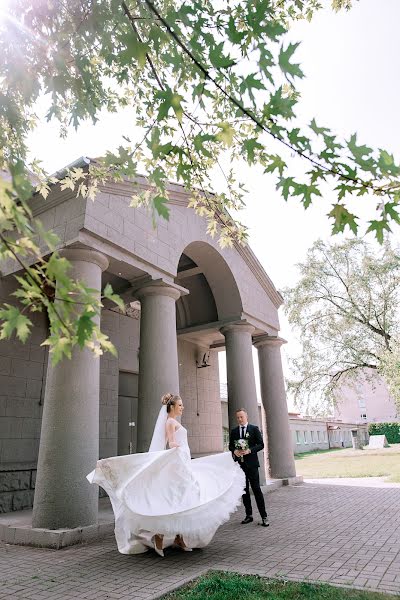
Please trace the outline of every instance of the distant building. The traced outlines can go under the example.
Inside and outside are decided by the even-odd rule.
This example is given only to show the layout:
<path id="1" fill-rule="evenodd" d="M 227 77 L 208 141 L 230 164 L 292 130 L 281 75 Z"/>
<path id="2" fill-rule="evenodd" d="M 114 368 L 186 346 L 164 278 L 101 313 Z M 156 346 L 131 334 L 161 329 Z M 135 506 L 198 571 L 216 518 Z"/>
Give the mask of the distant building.
<path id="1" fill-rule="evenodd" d="M 369 368 L 365 373 L 361 374 L 356 382 L 344 379 L 339 392 L 336 397 L 336 405 L 334 409 L 334 418 L 358 423 L 383 422 L 400 420 L 400 416 L 396 408 L 395 402 L 390 395 L 384 382 L 380 376 Z"/>
<path id="2" fill-rule="evenodd" d="M 329 417 L 315 418 L 308 416 L 303 416 L 298 413 L 291 413 L 290 411 L 289 416 L 290 429 L 292 434 L 293 449 L 295 454 L 314 451 L 315 450 L 324 450 L 332 448 L 353 447 L 353 436 L 357 436 L 359 445 L 363 446 L 368 444 L 368 428 L 367 423 L 359 423 L 349 420 L 342 420 Z"/>
<path id="3" fill-rule="evenodd" d="M 333 417 L 315 418 L 294 412 L 288 413 L 293 453 L 297 454 L 319 450 L 327 450 L 331 448 L 353 447 L 353 438 L 356 433 L 360 446 L 368 445 L 368 428 L 367 423 L 353 420 L 339 419 Z M 228 450 L 229 438 L 228 395 L 226 384 L 220 382 L 220 390 L 222 421 L 223 430 L 222 430 L 224 450 Z M 266 423 L 265 414 L 261 403 L 259 402 L 260 421 L 262 426 L 264 439 L 267 439 Z M 266 456 L 265 460 L 268 465 L 268 457 Z"/>

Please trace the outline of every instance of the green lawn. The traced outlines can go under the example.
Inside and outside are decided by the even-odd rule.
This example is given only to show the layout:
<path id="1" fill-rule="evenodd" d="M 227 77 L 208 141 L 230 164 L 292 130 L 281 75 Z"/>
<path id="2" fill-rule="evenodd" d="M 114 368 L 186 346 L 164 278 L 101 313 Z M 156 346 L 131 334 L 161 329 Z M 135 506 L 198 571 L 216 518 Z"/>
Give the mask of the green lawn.
<path id="1" fill-rule="evenodd" d="M 270 580 L 255 576 L 245 576 L 233 573 L 211 572 L 171 594 L 165 595 L 164 600 L 393 600 L 396 596 L 366 591 L 352 590 L 348 588 L 339 588 L 324 584 L 314 584 L 302 582 L 293 582 L 278 580 Z"/>
<path id="2" fill-rule="evenodd" d="M 395 482 L 400 482 L 400 444 L 392 444 L 389 448 L 356 450 L 350 449 L 335 449 L 328 451 L 320 451 L 302 454 L 295 456 L 297 474 L 307 478 L 355 477 L 386 476 L 388 481 Z"/>

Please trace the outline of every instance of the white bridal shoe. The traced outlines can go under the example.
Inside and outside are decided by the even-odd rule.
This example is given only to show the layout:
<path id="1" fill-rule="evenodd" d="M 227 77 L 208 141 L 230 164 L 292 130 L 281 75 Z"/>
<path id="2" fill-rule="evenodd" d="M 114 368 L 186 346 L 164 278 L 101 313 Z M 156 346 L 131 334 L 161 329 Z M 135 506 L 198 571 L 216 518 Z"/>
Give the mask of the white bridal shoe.
<path id="1" fill-rule="evenodd" d="M 152 542 L 153 540 L 153 546 L 155 551 L 159 556 L 164 557 L 164 553 L 162 547 L 161 549 L 157 547 L 156 538 L 156 536 L 154 536 Z"/>
<path id="2" fill-rule="evenodd" d="M 178 537 L 174 539 L 178 539 L 181 543 L 176 543 L 178 542 L 174 541 L 174 546 L 186 552 L 192 552 L 193 549 L 186 546 L 186 545 L 182 537 L 180 536 L 176 536 Z"/>

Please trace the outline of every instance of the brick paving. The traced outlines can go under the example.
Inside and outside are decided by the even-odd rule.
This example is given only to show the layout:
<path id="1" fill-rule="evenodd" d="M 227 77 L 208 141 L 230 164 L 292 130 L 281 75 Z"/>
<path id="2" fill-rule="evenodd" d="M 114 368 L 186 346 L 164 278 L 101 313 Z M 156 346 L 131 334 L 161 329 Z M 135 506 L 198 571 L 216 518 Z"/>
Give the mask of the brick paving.
<path id="1" fill-rule="evenodd" d="M 307 483 L 303 485 L 280 488 L 266 496 L 271 525 L 268 530 L 253 524 L 240 526 L 243 510 L 238 511 L 228 523 L 220 529 L 208 548 L 190 553 L 168 550 L 163 560 L 152 552 L 137 556 L 125 556 L 118 553 L 113 536 L 92 544 L 76 546 L 57 551 L 0 544 L 0 599 L 31 600 L 151 600 L 211 568 L 258 574 L 269 577 L 282 576 L 289 579 L 317 581 L 400 594 L 400 486 L 387 488 Z"/>

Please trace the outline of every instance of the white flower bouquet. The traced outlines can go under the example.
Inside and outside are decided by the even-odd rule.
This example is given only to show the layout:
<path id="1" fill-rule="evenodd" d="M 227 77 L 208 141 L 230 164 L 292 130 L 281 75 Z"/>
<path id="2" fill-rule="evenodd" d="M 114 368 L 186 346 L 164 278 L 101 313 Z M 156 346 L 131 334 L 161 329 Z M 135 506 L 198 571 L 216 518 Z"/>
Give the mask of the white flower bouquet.
<path id="1" fill-rule="evenodd" d="M 247 439 L 237 439 L 239 440 L 235 440 L 235 447 L 236 449 L 241 451 L 245 451 L 249 449 L 249 444 Z M 241 458 L 240 456 L 240 461 L 243 462 L 244 460 L 243 455 Z M 248 435 L 247 433 L 246 438 Z"/>

